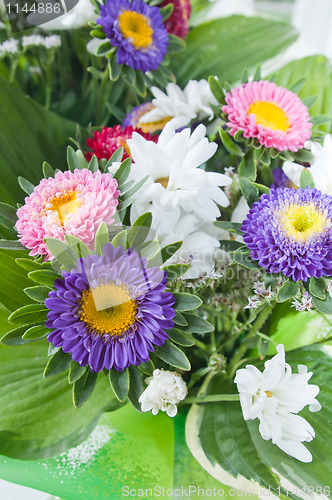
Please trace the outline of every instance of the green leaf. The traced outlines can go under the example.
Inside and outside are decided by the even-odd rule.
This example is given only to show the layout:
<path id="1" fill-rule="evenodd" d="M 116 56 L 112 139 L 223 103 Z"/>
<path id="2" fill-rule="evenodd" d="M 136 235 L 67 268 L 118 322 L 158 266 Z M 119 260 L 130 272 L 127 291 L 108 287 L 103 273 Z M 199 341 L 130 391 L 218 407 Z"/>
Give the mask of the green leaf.
<path id="1" fill-rule="evenodd" d="M 166 332 L 174 343 L 178 344 L 184 347 L 189 347 L 194 345 L 194 343 L 191 339 L 186 336 L 184 332 L 179 329 L 175 328 L 172 328 Z"/>
<path id="2" fill-rule="evenodd" d="M 33 184 L 23 177 L 21 176 L 19 176 L 17 180 L 21 188 L 25 193 L 29 195 L 34 191 L 34 187 L 35 187 Z"/>
<path id="3" fill-rule="evenodd" d="M 109 373 L 109 377 L 111 385 L 115 395 L 119 401 L 124 402 L 127 398 L 130 386 L 130 381 L 128 368 L 122 372 L 117 371 L 115 368 L 112 368 Z"/>
<path id="4" fill-rule="evenodd" d="M 315 115 L 311 117 L 311 122 L 316 125 L 330 123 L 332 120 L 332 115 L 326 115 L 320 114 L 322 115 Z"/>
<path id="5" fill-rule="evenodd" d="M 104 56 L 111 52 L 113 47 L 111 46 L 109 41 L 108 41 L 99 45 L 96 51 L 96 56 Z"/>
<path id="6" fill-rule="evenodd" d="M 22 337 L 25 340 L 34 341 L 39 340 L 48 335 L 52 330 L 48 329 L 44 324 L 40 325 L 37 325 L 33 326 L 26 330 Z"/>
<path id="7" fill-rule="evenodd" d="M 219 131 L 220 137 L 223 145 L 226 150 L 227 151 L 231 154 L 236 156 L 240 156 L 240 157 L 244 155 L 244 153 L 241 148 L 237 145 L 226 131 L 221 127 L 220 126 Z"/>
<path id="8" fill-rule="evenodd" d="M 185 354 L 176 345 L 169 341 L 166 341 L 163 345 L 155 348 L 155 355 L 170 365 L 183 370 L 188 371 L 192 368 L 189 361 Z"/>
<path id="9" fill-rule="evenodd" d="M 26 331 L 29 327 L 29 325 L 24 325 L 11 330 L 1 337 L 1 343 L 4 345 L 12 346 L 16 346 L 24 344 L 28 342 L 28 341 L 22 339 L 23 336 Z"/>
<path id="10" fill-rule="evenodd" d="M 293 298 L 297 295 L 299 287 L 298 288 L 298 283 L 292 282 L 294 281 L 287 280 L 281 287 L 278 292 L 276 298 L 277 302 L 282 303 L 280 302 L 284 302 Z"/>
<path id="11" fill-rule="evenodd" d="M 238 173 L 240 177 L 244 177 L 249 179 L 253 181 L 255 181 L 257 176 L 257 169 L 254 156 L 254 152 L 253 149 L 249 149 L 249 150 L 246 154 L 242 159 L 240 163 Z"/>
<path id="12" fill-rule="evenodd" d="M 240 188 L 243 195 L 247 202 L 250 207 L 254 204 L 253 203 L 259 200 L 259 191 L 250 180 L 244 177 L 240 177 L 239 180 Z"/>
<path id="13" fill-rule="evenodd" d="M 31 258 L 24 258 L 20 257 L 15 259 L 16 264 L 17 264 L 24 269 L 29 272 L 35 270 L 41 270 L 45 268 L 50 268 L 52 263 L 48 262 L 41 263 Z"/>
<path id="14" fill-rule="evenodd" d="M 88 169 L 94 173 L 98 171 L 99 169 L 99 165 L 98 160 L 96 156 L 97 155 L 93 155 L 87 167 Z"/>
<path id="15" fill-rule="evenodd" d="M 109 238 L 108 229 L 104 221 L 99 225 L 95 238 L 95 252 L 100 256 L 102 255 L 102 251 L 105 244 L 109 243 Z"/>
<path id="16" fill-rule="evenodd" d="M 70 271 L 75 268 L 76 268 L 76 264 L 77 260 L 74 253 L 66 243 L 56 238 L 45 238 L 45 242 L 50 252 L 63 267 L 66 271 Z"/>
<path id="17" fill-rule="evenodd" d="M 130 388 L 128 394 L 128 398 L 133 406 L 136 410 L 141 411 L 141 407 L 138 401 L 140 396 L 145 388 L 142 381 L 138 368 L 133 365 L 129 365 L 130 384 Z"/>
<path id="18" fill-rule="evenodd" d="M 248 269 L 260 269 L 258 262 L 250 258 L 250 251 L 245 247 L 240 247 L 235 251 L 233 251 L 229 252 L 229 256 L 233 261 L 242 266 Z"/>
<path id="19" fill-rule="evenodd" d="M 116 248 L 121 247 L 125 249 L 127 248 L 127 231 L 125 230 L 117 234 L 112 240 L 112 242 L 111 242 L 115 249 Z"/>
<path id="20" fill-rule="evenodd" d="M 170 17 L 173 11 L 174 5 L 172 4 L 168 4 L 158 10 L 162 16 L 164 22 Z"/>
<path id="21" fill-rule="evenodd" d="M 182 314 L 186 320 L 188 324 L 188 326 L 184 329 L 187 331 L 193 333 L 202 333 L 200 334 L 212 332 L 214 330 L 214 326 L 196 314 L 186 313 Z"/>
<path id="22" fill-rule="evenodd" d="M 61 348 L 50 358 L 44 370 L 43 376 L 46 378 L 59 374 L 68 369 L 72 361 L 72 357 L 70 353 L 65 353 Z"/>
<path id="23" fill-rule="evenodd" d="M 151 359 L 149 361 L 145 363 L 141 363 L 138 367 L 143 373 L 150 376 L 152 375 L 154 370 L 155 370 L 155 366 Z"/>
<path id="24" fill-rule="evenodd" d="M 235 233 L 239 235 L 242 235 L 241 226 L 242 228 L 242 223 L 238 223 L 225 221 L 216 221 L 215 220 L 214 225 L 220 229 L 230 232 Z"/>
<path id="25" fill-rule="evenodd" d="M 123 157 L 124 149 L 125 148 L 121 147 L 116 150 L 108 161 L 105 167 L 105 172 L 113 163 L 118 162 L 116 163 L 121 162 Z M 123 163 L 116 172 L 113 177 L 119 182 L 119 178 L 126 167 L 123 166 Z M 129 176 L 130 168 L 129 170 L 128 174 Z"/>
<path id="26" fill-rule="evenodd" d="M 186 264 L 173 264 L 163 267 L 162 269 L 168 273 L 168 280 L 171 281 L 176 279 L 183 275 L 188 270 L 190 266 Z"/>
<path id="27" fill-rule="evenodd" d="M 304 188 L 308 186 L 311 188 L 311 189 L 315 187 L 313 178 L 310 172 L 307 168 L 304 168 L 301 173 L 300 180 L 300 188 Z"/>
<path id="28" fill-rule="evenodd" d="M 88 365 L 82 366 L 78 363 L 72 360 L 69 370 L 68 376 L 68 380 L 69 384 L 72 384 L 81 378 L 81 377 L 85 372 L 88 368 Z"/>
<path id="29" fill-rule="evenodd" d="M 136 248 L 140 246 L 146 239 L 149 233 L 151 227 L 152 221 L 152 214 L 149 212 L 138 217 L 132 225 L 127 234 L 128 246 Z"/>
<path id="30" fill-rule="evenodd" d="M 51 290 L 51 288 L 44 286 L 35 286 L 31 287 L 28 287 L 24 289 L 24 291 L 29 298 L 38 302 L 44 302 L 48 297 L 49 293 Z"/>
<path id="31" fill-rule="evenodd" d="M 43 162 L 42 169 L 44 179 L 45 178 L 54 177 L 55 173 L 54 170 L 51 165 L 47 162 Z"/>
<path id="32" fill-rule="evenodd" d="M 82 168 L 81 164 L 78 158 L 74 149 L 70 146 L 68 146 L 67 151 L 67 163 L 69 168 L 73 173 L 75 169 L 77 169 L 81 170 Z"/>
<path id="33" fill-rule="evenodd" d="M 88 370 L 74 383 L 73 388 L 73 401 L 75 408 L 79 408 L 88 400 L 92 393 L 96 385 L 98 374 L 97 372 L 91 372 Z"/>
<path id="34" fill-rule="evenodd" d="M 309 291 L 312 296 L 316 297 L 321 300 L 325 300 L 326 296 L 326 286 L 324 278 L 314 278 L 314 277 L 309 279 Z"/>
<path id="35" fill-rule="evenodd" d="M 288 89 L 295 93 L 298 93 L 304 85 L 306 81 L 306 77 L 301 77 L 303 78 L 300 78 L 292 84 Z"/>
<path id="36" fill-rule="evenodd" d="M 72 267 L 76 268 L 77 260 L 82 257 L 83 259 L 92 253 L 84 242 L 79 238 L 75 236 L 71 235 L 67 234 L 69 235 L 65 235 L 65 240 L 72 252 L 71 254 L 74 260 L 75 260 L 75 265 Z"/>
<path id="37" fill-rule="evenodd" d="M 12 226 L 14 226 L 17 220 L 17 214 L 16 216 L 17 209 L 14 207 L 5 203 L 0 202 L 0 216 L 7 220 L 11 223 Z"/>
<path id="38" fill-rule="evenodd" d="M 201 306 L 203 302 L 200 298 L 195 295 L 193 295 L 189 293 L 173 293 L 173 295 L 176 300 L 175 307 L 174 305 L 175 310 L 182 312 L 183 311 L 191 311 Z"/>
<path id="39" fill-rule="evenodd" d="M 189 79 L 206 79 L 211 75 L 222 75 L 223 80 L 234 82 L 240 79 L 244 66 L 250 70 L 258 64 L 284 51 L 297 37 L 296 30 L 288 23 L 277 22 L 259 17 L 248 17 L 235 15 L 202 23 L 190 31 L 186 40 L 187 44 L 186 49 L 178 53 L 172 60 L 172 68 L 177 77 L 178 83 L 183 89 Z M 304 72 L 302 74 L 312 74 Z"/>
<path id="40" fill-rule="evenodd" d="M 11 324 L 15 324 L 17 325 L 37 323 L 41 321 L 46 321 L 47 315 L 49 311 L 43 304 L 31 304 L 22 307 L 13 312 L 9 317 L 8 320 Z"/>
<path id="41" fill-rule="evenodd" d="M 44 269 L 42 270 L 38 270 L 28 273 L 29 278 L 34 281 L 40 284 L 53 287 L 54 285 L 54 281 L 57 279 L 62 279 L 62 276 L 58 273 L 52 270 Z"/>
<path id="42" fill-rule="evenodd" d="M 0 240 L 0 249 L 7 250 L 16 250 L 14 251 L 20 250 L 24 250 L 24 246 L 18 241 L 6 240 Z"/>
<path id="43" fill-rule="evenodd" d="M 131 158 L 128 158 L 123 161 L 118 169 L 114 174 L 113 176 L 117 181 L 120 187 L 127 179 L 129 175 L 132 161 Z M 121 157 L 122 159 L 123 153 L 123 148 L 119 148 L 113 155 L 111 159 L 113 161 L 111 162 L 117 161 L 121 161 L 121 159 L 119 159 L 121 153 Z M 112 158 L 114 157 L 115 159 Z"/>
<path id="44" fill-rule="evenodd" d="M 7 251 L 0 251 L 0 302 L 11 311 L 12 311 L 23 305 L 31 302 L 26 295 L 23 290 L 25 287 L 29 287 L 32 283 L 27 277 L 26 272 L 15 263 L 17 254 L 22 258 L 27 256 L 27 252 Z"/>
<path id="45" fill-rule="evenodd" d="M 318 298 L 314 296 L 313 299 L 313 303 L 318 310 L 319 311 L 325 314 L 332 314 L 332 299 L 330 295 L 328 294 L 325 300 L 321 300 Z"/>
<path id="46" fill-rule="evenodd" d="M 0 432 L 0 454 L 29 461 L 39 458 L 45 460 L 46 457 L 55 456 L 77 445 L 89 436 L 104 411 L 118 408 L 119 404 L 113 395 L 106 377 L 101 378 L 88 402 L 79 411 L 73 407 L 72 396 L 72 388 L 69 384 L 65 373 L 45 379 L 41 376 L 47 360 L 47 343 L 42 341 L 32 343 L 16 348 L 0 347 L 0 376 L 1 380 L 0 397 L 0 429 L 9 433 Z"/>
<path id="47" fill-rule="evenodd" d="M 135 86 L 136 76 L 136 74 L 134 70 L 130 66 L 122 65 L 121 71 L 121 75 L 124 81 L 130 86 Z"/>
<path id="48" fill-rule="evenodd" d="M 175 315 L 173 319 L 174 323 L 180 326 L 186 327 L 188 324 L 188 322 L 180 312 L 176 311 L 175 310 Z"/>
<path id="49" fill-rule="evenodd" d="M 219 103 L 223 105 L 226 104 L 225 99 L 225 97 L 223 89 L 219 81 L 216 77 L 210 76 L 209 75 L 208 81 L 211 90 L 214 96 Z"/>

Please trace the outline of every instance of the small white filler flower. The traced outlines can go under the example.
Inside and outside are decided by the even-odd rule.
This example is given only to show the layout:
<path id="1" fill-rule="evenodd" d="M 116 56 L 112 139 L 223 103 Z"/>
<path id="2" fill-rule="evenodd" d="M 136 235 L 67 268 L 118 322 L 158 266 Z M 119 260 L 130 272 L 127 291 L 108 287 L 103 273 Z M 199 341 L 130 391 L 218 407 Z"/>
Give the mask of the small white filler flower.
<path id="1" fill-rule="evenodd" d="M 319 392 L 319 386 L 307 384 L 313 373 L 308 371 L 305 365 L 298 365 L 298 374 L 293 374 L 290 365 L 285 362 L 285 354 L 284 347 L 281 343 L 277 348 L 278 354 L 271 359 L 265 362 L 265 368 L 262 372 L 252 365 L 248 365 L 243 369 L 238 370 L 234 381 L 237 385 L 244 419 L 251 420 L 258 418 L 260 422 L 259 430 L 264 440 L 270 440 L 286 453 L 300 461 L 308 463 L 312 461 L 312 455 L 302 442 L 310 442 L 315 436 L 314 429 L 305 419 L 297 414 L 308 404 L 310 411 L 319 411 L 322 407 L 315 398 Z"/>
<path id="2" fill-rule="evenodd" d="M 158 414 L 159 410 L 166 412 L 168 416 L 173 417 L 177 414 L 177 405 L 180 401 L 184 400 L 187 395 L 187 387 L 180 374 L 173 372 L 156 369 L 153 373 L 153 376 L 146 379 L 145 381 L 148 385 L 144 392 L 140 396 L 139 401 L 142 411 L 145 412 L 152 410 L 152 414 L 154 415 Z"/>

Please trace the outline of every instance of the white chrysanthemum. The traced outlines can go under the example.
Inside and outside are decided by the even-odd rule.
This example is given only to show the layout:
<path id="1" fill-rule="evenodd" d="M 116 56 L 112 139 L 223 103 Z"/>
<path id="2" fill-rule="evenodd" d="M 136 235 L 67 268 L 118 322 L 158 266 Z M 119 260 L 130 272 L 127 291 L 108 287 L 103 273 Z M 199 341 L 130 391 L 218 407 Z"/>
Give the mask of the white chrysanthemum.
<path id="1" fill-rule="evenodd" d="M 177 414 L 177 404 L 187 396 L 187 387 L 180 374 L 175 372 L 167 371 L 157 369 L 153 371 L 153 376 L 146 379 L 147 387 L 141 395 L 139 399 L 142 411 L 145 412 L 152 410 L 153 415 L 158 414 L 159 410 L 166 412 L 168 416 L 173 417 Z"/>
<path id="2" fill-rule="evenodd" d="M 332 195 L 332 170 L 331 166 L 332 148 L 332 136 L 327 134 L 324 138 L 324 144 L 322 145 L 316 142 L 312 142 L 310 141 L 306 143 L 306 147 L 310 149 L 314 158 L 312 164 L 308 169 L 311 174 L 312 175 L 315 187 L 325 194 Z M 287 176 L 296 186 L 300 186 L 300 179 L 302 171 L 305 167 L 296 163 L 286 161 L 283 166 L 283 170 Z"/>
<path id="3" fill-rule="evenodd" d="M 152 87 L 152 91 L 155 97 L 152 101 L 155 108 L 146 114 L 140 119 L 140 123 L 148 123 L 161 121 L 167 118 L 171 118 L 170 122 L 177 129 L 187 126 L 192 120 L 196 119 L 200 120 L 209 117 L 209 119 L 213 119 L 213 111 L 209 104 L 217 105 L 218 104 L 210 89 L 209 83 L 205 80 L 190 80 L 183 90 L 174 83 L 168 83 L 165 93 L 156 87 Z"/>
<path id="4" fill-rule="evenodd" d="M 188 128 L 176 134 L 175 128 L 169 122 L 165 127 L 160 136 L 157 144 L 152 141 L 148 141 L 139 134 L 134 133 L 131 139 L 127 141 L 133 161 L 131 172 L 131 177 L 137 181 L 147 176 L 148 178 L 142 187 L 137 193 L 135 201 L 131 208 L 131 219 L 134 220 L 140 215 L 147 212 L 151 212 L 153 216 L 153 226 L 160 238 L 172 233 L 181 216 L 188 214 L 196 214 L 202 221 L 214 221 L 221 214 L 217 204 L 226 207 L 229 203 L 227 196 L 218 186 L 225 186 L 231 183 L 231 179 L 223 174 L 208 172 L 199 167 L 214 155 L 217 148 L 217 144 L 209 142 L 205 136 L 206 128 L 200 124 L 192 133 Z"/>
<path id="5" fill-rule="evenodd" d="M 264 440 L 270 440 L 286 453 L 299 460 L 306 463 L 312 461 L 312 455 L 302 442 L 310 442 L 315 436 L 314 428 L 303 418 L 296 414 L 309 404 L 309 411 L 319 411 L 321 406 L 315 398 L 319 392 L 319 386 L 307 384 L 313 373 L 308 373 L 305 365 L 298 365 L 298 374 L 292 374 L 292 369 L 285 361 L 285 354 L 284 347 L 281 343 L 277 348 L 278 354 L 271 359 L 265 362 L 265 368 L 262 372 L 252 365 L 247 365 L 245 369 L 238 369 L 234 380 L 238 388 L 243 415 L 245 420 L 253 420 L 258 418 L 260 422 L 259 430 Z"/>
<path id="6" fill-rule="evenodd" d="M 64 30 L 77 29 L 87 25 L 90 22 L 95 22 L 98 16 L 95 11 L 95 8 L 89 0 L 79 0 L 77 4 L 68 12 L 48 22 L 49 14 L 45 13 L 38 13 L 38 12 L 29 14 L 27 18 L 28 23 L 35 26 L 38 26 L 44 30 L 50 31 L 57 30 Z"/>

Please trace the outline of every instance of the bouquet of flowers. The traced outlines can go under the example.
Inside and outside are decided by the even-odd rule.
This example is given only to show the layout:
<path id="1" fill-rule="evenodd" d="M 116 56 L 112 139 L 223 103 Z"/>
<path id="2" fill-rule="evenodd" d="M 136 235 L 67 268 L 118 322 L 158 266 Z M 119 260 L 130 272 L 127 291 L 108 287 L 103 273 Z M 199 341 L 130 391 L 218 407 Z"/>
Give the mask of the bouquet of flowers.
<path id="1" fill-rule="evenodd" d="M 206 484 L 231 487 L 261 497 L 269 495 L 303 498 L 330 495 L 332 462 L 330 449 L 332 398 L 328 382 L 332 374 L 332 203 L 330 99 L 332 70 L 322 55 L 294 61 L 271 74 L 261 65 L 297 39 L 293 27 L 270 19 L 236 16 L 207 21 L 208 6 L 204 0 L 108 0 L 98 3 L 82 0 L 70 11 L 49 19 L 41 10 L 29 8 L 27 21 L 38 26 L 22 34 L 8 9 L 1 26 L 1 124 L 0 283 L 1 342 L 0 357 L 0 453 L 15 460 L 47 460 L 70 455 L 88 442 L 101 417 L 109 415 L 115 427 L 123 419 L 123 436 L 147 422 L 143 435 L 160 447 L 150 455 L 157 462 L 167 457 L 162 442 L 179 425 L 176 462 L 187 446 L 197 463 L 187 457 L 190 467 L 207 471 Z M 95 472 L 93 498 L 109 498 L 98 481 L 110 483 Z M 144 487 L 154 483 L 143 466 L 135 472 Z M 119 442 L 109 446 L 109 454 L 119 453 Z M 138 431 L 130 446 L 142 445 Z M 105 472 L 115 457 L 104 459 Z M 127 454 L 118 458 L 121 468 Z M 90 455 L 83 463 L 90 467 Z"/>

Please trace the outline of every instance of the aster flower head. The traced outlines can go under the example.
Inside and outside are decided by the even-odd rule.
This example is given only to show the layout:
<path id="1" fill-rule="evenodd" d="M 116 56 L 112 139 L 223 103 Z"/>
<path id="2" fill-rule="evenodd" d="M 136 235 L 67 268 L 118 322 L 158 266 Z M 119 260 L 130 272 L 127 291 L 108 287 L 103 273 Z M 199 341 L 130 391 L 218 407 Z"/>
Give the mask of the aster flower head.
<path id="1" fill-rule="evenodd" d="M 281 151 L 287 150 L 295 152 L 302 148 L 311 135 L 312 124 L 309 122 L 310 118 L 307 108 L 296 94 L 282 87 L 277 86 L 274 82 L 264 81 L 254 81 L 241 85 L 225 95 L 226 105 L 221 109 L 227 116 L 227 125 L 232 136 L 239 130 L 243 131 L 243 137 L 248 138 L 255 138 L 262 145 L 268 148 L 274 148 Z"/>
<path id="2" fill-rule="evenodd" d="M 180 401 L 184 400 L 187 395 L 187 388 L 186 384 L 179 373 L 157 369 L 153 371 L 153 376 L 146 379 L 148 386 L 142 394 L 139 399 L 142 411 L 145 412 L 152 410 L 152 414 L 154 415 L 158 414 L 159 410 L 166 412 L 168 416 L 173 417 L 177 414 L 177 405 Z"/>
<path id="3" fill-rule="evenodd" d="M 138 129 L 134 129 L 131 125 L 123 128 L 119 125 L 112 127 L 102 127 L 101 131 L 95 131 L 92 138 L 88 138 L 86 142 L 87 145 L 93 152 L 86 152 L 85 155 L 86 159 L 90 161 L 93 155 L 96 155 L 99 160 L 104 158 L 108 160 L 112 157 L 113 154 L 118 148 L 123 147 L 124 149 L 122 161 L 129 157 L 130 157 L 130 151 L 126 141 L 131 138 L 134 131 L 142 135 L 147 140 L 157 141 L 157 136 L 153 137 L 148 133 L 146 134 Z"/>
<path id="4" fill-rule="evenodd" d="M 286 453 L 303 462 L 312 462 L 312 455 L 302 443 L 311 441 L 315 436 L 314 428 L 303 418 L 296 414 L 309 404 L 309 411 L 319 411 L 322 407 L 315 398 L 319 392 L 319 386 L 307 384 L 313 373 L 307 371 L 307 367 L 303 365 L 298 365 L 298 374 L 293 374 L 290 365 L 285 362 L 285 354 L 284 347 L 281 343 L 277 348 L 278 354 L 271 359 L 265 362 L 265 368 L 262 372 L 252 365 L 247 365 L 246 368 L 237 370 L 235 379 L 240 395 L 240 401 L 244 419 L 251 420 L 258 418 L 260 422 L 259 430 L 264 440 L 270 440 Z"/>
<path id="5" fill-rule="evenodd" d="M 190 0 L 163 0 L 160 5 L 161 8 L 169 4 L 173 4 L 173 10 L 171 16 L 165 21 L 165 25 L 168 33 L 179 37 L 184 40 L 185 40 L 189 30 L 189 20 L 191 12 L 191 7 Z"/>
<path id="6" fill-rule="evenodd" d="M 168 338 L 166 331 L 174 326 L 172 319 L 175 314 L 173 307 L 175 300 L 172 294 L 164 291 L 167 281 L 167 273 L 156 267 L 147 268 L 147 260 L 140 257 L 136 250 L 132 248 L 125 250 L 121 247 L 115 248 L 108 242 L 103 248 L 102 255 L 90 255 L 78 261 L 76 268 L 69 272 L 63 272 L 63 278 L 55 281 L 56 290 L 49 293 L 49 298 L 44 302 L 49 310 L 46 326 L 52 330 L 47 340 L 57 347 L 61 347 L 64 352 L 71 353 L 73 360 L 84 366 L 89 365 L 91 371 L 99 372 L 104 368 L 108 370 L 113 367 L 118 371 L 122 371 L 131 365 L 138 365 L 149 360 L 149 353 L 154 351 L 154 346 L 162 346 Z"/>
<path id="7" fill-rule="evenodd" d="M 123 127 L 131 126 L 134 128 L 139 128 L 144 132 L 150 132 L 149 130 L 145 130 L 141 127 L 139 125 L 139 121 L 141 117 L 149 111 L 154 108 L 152 102 L 146 102 L 135 107 L 128 113 L 122 123 Z"/>
<path id="8" fill-rule="evenodd" d="M 172 82 L 168 83 L 165 93 L 155 86 L 151 88 L 154 98 L 152 101 L 154 108 L 140 118 L 139 123 L 141 126 L 156 123 L 167 123 L 169 120 L 175 128 L 179 129 L 186 126 L 193 120 L 201 120 L 205 118 L 212 119 L 214 114 L 210 105 L 217 105 L 218 103 L 212 93 L 209 85 L 206 80 L 190 80 L 183 90 L 179 86 Z"/>
<path id="9" fill-rule="evenodd" d="M 100 12 L 101 16 L 97 21 L 103 28 L 109 40 L 111 45 L 117 47 L 117 62 L 119 65 L 124 64 L 131 67 L 135 70 L 139 70 L 143 72 L 155 70 L 160 66 L 167 51 L 168 41 L 168 33 L 163 23 L 163 19 L 158 7 L 148 5 L 142 0 L 106 0 L 105 5 L 100 5 Z"/>
<path id="10" fill-rule="evenodd" d="M 263 194 L 258 202 L 254 203 L 242 225 L 243 239 L 249 249 L 251 258 L 258 261 L 260 266 L 270 273 L 282 273 L 296 281 L 307 281 L 310 277 L 332 276 L 332 197 L 323 194 L 316 189 L 305 188 L 301 189 L 280 188 L 276 189 L 271 188 L 270 195 Z"/>
<path id="11" fill-rule="evenodd" d="M 144 213 L 151 211 L 153 218 L 153 226 L 160 238 L 172 232 L 180 217 L 186 214 L 196 214 L 205 221 L 215 220 L 221 213 L 217 205 L 227 206 L 229 201 L 225 194 L 218 186 L 223 186 L 231 183 L 231 179 L 225 175 L 205 171 L 198 167 L 213 156 L 217 148 L 216 143 L 210 143 L 205 135 L 206 129 L 203 125 L 199 125 L 192 133 L 190 129 L 185 129 L 177 133 L 170 122 L 165 127 L 160 136 L 157 144 L 151 141 L 146 141 L 141 135 L 134 133 L 132 139 L 128 141 L 133 163 L 131 170 L 131 177 L 137 181 L 147 176 L 148 177 L 142 188 L 137 192 L 135 200 L 131 208 L 132 221 Z"/>
<path id="12" fill-rule="evenodd" d="M 110 173 L 103 174 L 99 171 L 94 173 L 87 169 L 73 171 L 57 172 L 53 178 L 43 179 L 30 195 L 25 198 L 25 204 L 17 210 L 18 219 L 16 226 L 20 242 L 27 248 L 31 250 L 30 255 L 44 255 L 47 261 L 53 258 L 44 240 L 49 237 L 54 237 L 63 241 L 66 234 L 77 236 L 92 249 L 95 234 L 101 222 L 105 222 L 108 226 L 114 222 L 113 217 L 117 208 L 119 194 L 117 182 Z"/>
<path id="13" fill-rule="evenodd" d="M 314 182 L 314 186 L 323 193 L 332 196 L 332 171 L 331 167 L 332 145 L 332 136 L 329 134 L 325 134 L 323 145 L 319 143 L 310 141 L 306 142 L 306 147 L 310 149 L 313 156 L 313 159 L 308 169 L 312 176 Z M 305 167 L 296 163 L 286 161 L 283 166 L 283 170 L 289 181 L 293 183 L 296 186 L 300 186 L 300 181 L 301 175 Z"/>

